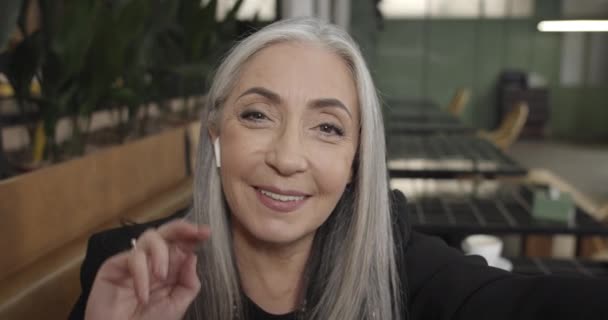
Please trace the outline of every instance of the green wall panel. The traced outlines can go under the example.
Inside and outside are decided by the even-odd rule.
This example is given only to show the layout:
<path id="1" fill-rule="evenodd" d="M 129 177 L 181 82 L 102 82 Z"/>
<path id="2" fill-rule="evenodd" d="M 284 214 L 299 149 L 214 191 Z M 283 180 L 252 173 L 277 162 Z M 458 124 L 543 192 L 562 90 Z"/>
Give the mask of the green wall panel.
<path id="1" fill-rule="evenodd" d="M 533 54 L 531 64 L 530 71 L 537 73 L 543 77 L 548 82 L 549 86 L 557 86 L 559 83 L 559 75 L 561 47 L 561 35 L 557 33 L 537 33 L 534 38 L 534 41 L 532 45 Z"/>
<path id="2" fill-rule="evenodd" d="M 473 73 L 475 66 L 475 37 L 476 35 L 475 24 L 468 21 L 455 21 L 442 21 L 438 23 L 433 22 L 428 35 L 429 39 L 428 43 L 426 71 L 428 75 L 424 80 L 423 87 L 425 96 L 430 98 L 439 103 L 442 107 L 447 105 L 452 97 L 456 88 L 461 87 L 466 87 L 471 88 L 473 84 Z M 471 116 L 470 108 L 468 108 L 463 116 L 464 120 L 470 122 Z"/>
<path id="3" fill-rule="evenodd" d="M 505 36 L 505 67 L 512 69 L 530 70 L 533 58 L 532 43 L 537 32 L 534 28 L 534 24 L 530 21 L 517 19 L 519 20 L 509 20 L 505 21 L 506 25 Z"/>
<path id="4" fill-rule="evenodd" d="M 496 84 L 501 71 L 508 69 L 517 69 L 538 74 L 546 81 L 550 91 L 551 116 L 548 129 L 557 137 L 584 139 L 608 138 L 608 88 L 565 88 L 560 85 L 560 69 L 562 33 L 541 33 L 536 30 L 536 24 L 542 19 L 560 19 L 561 1 L 547 0 L 536 0 L 534 17 L 526 19 L 429 19 L 385 20 L 383 30 L 376 29 L 376 17 L 371 15 L 360 15 L 364 5 L 355 6 L 360 14 L 353 16 L 355 38 L 364 38 L 366 48 L 374 47 L 373 54 L 366 54 L 381 97 L 386 99 L 411 98 L 426 98 L 434 101 L 442 107 L 446 106 L 457 88 L 466 86 L 472 90 L 472 96 L 463 116 L 464 121 L 480 128 L 490 129 L 495 127 L 499 121 L 497 114 Z"/>
<path id="5" fill-rule="evenodd" d="M 463 120 L 474 125 L 485 128 L 493 128 L 496 124 L 496 82 L 501 71 L 507 69 L 516 69 L 535 72 L 543 76 L 551 84 L 555 84 L 558 79 L 559 69 L 559 37 L 555 34 L 542 34 L 535 30 L 535 21 L 531 19 L 492 19 L 464 20 L 387 20 L 384 29 L 379 33 L 373 70 L 379 88 L 382 94 L 390 98 L 428 98 L 443 106 L 447 105 L 455 90 L 460 87 L 470 87 L 473 93 L 469 104 L 463 116 Z"/>
<path id="6" fill-rule="evenodd" d="M 608 87 L 599 88 L 587 88 L 581 87 L 571 88 L 557 87 L 552 89 L 552 116 L 550 125 L 553 135 L 560 138 L 596 141 L 606 141 L 608 138 Z"/>
<path id="7" fill-rule="evenodd" d="M 581 90 L 575 89 L 555 87 L 551 89 L 551 102 L 550 129 L 553 135 L 559 137 L 567 137 L 572 132 L 576 131 L 577 115 L 577 110 L 580 109 L 579 104 L 582 100 L 582 94 Z"/>
<path id="8" fill-rule="evenodd" d="M 423 76 L 425 55 L 424 40 L 424 33 L 425 23 L 420 21 L 401 21 L 394 23 L 388 20 L 385 25 L 386 32 L 379 32 L 376 59 L 373 70 L 374 75 L 379 89 L 382 96 L 387 97 L 419 97 L 423 96 L 423 84 L 421 80 Z"/>
<path id="9" fill-rule="evenodd" d="M 583 134 L 582 138 L 588 140 L 596 140 L 603 139 L 603 141 L 608 141 L 608 87 L 603 88 L 583 88 L 583 97 L 581 105 L 582 109 L 577 120 L 577 132 Z"/>
<path id="10" fill-rule="evenodd" d="M 362 53 L 368 62 L 375 60 L 376 49 L 377 45 L 377 25 L 376 16 L 374 10 L 374 3 L 370 1 L 360 1 L 352 1 L 351 8 L 351 23 L 349 32 L 359 46 Z"/>
<path id="11" fill-rule="evenodd" d="M 470 108 L 474 125 L 487 129 L 493 127 L 497 121 L 495 109 L 496 99 L 496 83 L 497 77 L 506 61 L 505 52 L 506 43 L 501 35 L 505 32 L 506 26 L 503 20 L 484 20 L 478 22 L 478 38 L 475 55 L 476 66 L 474 72 L 474 84 L 472 88 L 473 93 Z"/>

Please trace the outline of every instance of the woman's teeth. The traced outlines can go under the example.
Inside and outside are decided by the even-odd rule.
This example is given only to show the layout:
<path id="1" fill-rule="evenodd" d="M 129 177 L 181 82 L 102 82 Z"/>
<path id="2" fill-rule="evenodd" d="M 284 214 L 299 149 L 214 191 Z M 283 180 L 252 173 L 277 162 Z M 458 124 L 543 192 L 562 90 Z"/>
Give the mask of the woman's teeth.
<path id="1" fill-rule="evenodd" d="M 296 201 L 303 200 L 305 196 L 290 196 L 277 194 L 272 192 L 260 189 L 260 192 L 265 195 L 275 200 L 286 202 L 291 201 Z"/>

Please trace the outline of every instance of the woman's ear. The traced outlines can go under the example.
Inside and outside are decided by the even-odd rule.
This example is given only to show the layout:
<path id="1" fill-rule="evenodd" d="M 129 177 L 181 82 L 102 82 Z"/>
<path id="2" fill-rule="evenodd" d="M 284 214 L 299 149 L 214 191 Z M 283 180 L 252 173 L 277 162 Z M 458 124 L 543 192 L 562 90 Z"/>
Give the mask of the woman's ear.
<path id="1" fill-rule="evenodd" d="M 219 136 L 217 130 L 214 128 L 210 127 L 207 129 L 210 140 L 213 141 Z"/>
<path id="2" fill-rule="evenodd" d="M 219 139 L 219 135 L 211 128 L 208 130 L 210 139 L 212 141 L 214 149 L 214 153 L 216 162 L 216 165 L 219 169 L 221 166 L 221 152 Z"/>

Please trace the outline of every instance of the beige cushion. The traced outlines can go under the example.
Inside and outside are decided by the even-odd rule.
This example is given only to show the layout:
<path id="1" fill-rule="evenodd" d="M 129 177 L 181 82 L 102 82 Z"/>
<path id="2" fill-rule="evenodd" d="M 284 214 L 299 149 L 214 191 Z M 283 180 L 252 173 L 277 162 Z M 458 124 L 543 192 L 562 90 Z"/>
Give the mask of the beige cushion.
<path id="1" fill-rule="evenodd" d="M 88 239 L 90 235 L 86 234 L 64 246 L 53 251 L 5 279 L 0 281 L 0 319 L 66 319 L 80 292 L 79 270 L 84 258 Z M 140 223 L 164 217 L 188 206 L 191 201 L 192 191 L 192 179 L 186 179 L 181 183 L 160 194 L 149 201 L 123 212 L 119 217 Z M 108 222 L 97 227 L 96 230 L 101 230 L 119 226 L 119 218 L 114 218 Z"/>
<path id="2" fill-rule="evenodd" d="M 184 136 L 184 129 L 180 128 L 124 145 L 101 151 L 81 158 L 56 165 L 11 179 L 0 182 L 0 250 L 3 254 L 0 264 L 0 280 L 56 249 L 85 234 L 129 208 L 148 199 L 171 186 L 175 185 L 186 178 Z"/>

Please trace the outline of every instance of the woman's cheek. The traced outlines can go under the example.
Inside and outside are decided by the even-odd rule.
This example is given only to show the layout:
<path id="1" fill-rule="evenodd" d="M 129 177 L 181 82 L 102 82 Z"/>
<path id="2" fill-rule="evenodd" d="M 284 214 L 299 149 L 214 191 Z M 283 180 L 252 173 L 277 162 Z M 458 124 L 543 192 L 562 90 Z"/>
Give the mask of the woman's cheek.
<path id="1" fill-rule="evenodd" d="M 317 168 L 319 180 L 321 180 L 321 184 L 325 190 L 335 192 L 342 192 L 343 188 L 349 181 L 352 165 L 352 157 L 345 154 L 334 154 L 326 156 L 320 155 L 316 156 L 316 163 L 313 167 Z"/>
<path id="2" fill-rule="evenodd" d="M 223 142 L 231 144 L 231 149 L 234 149 L 235 155 L 241 154 L 244 155 L 251 152 L 262 150 L 270 145 L 272 140 L 272 128 L 249 128 L 242 124 L 238 123 L 233 123 L 226 127 L 222 134 Z"/>

